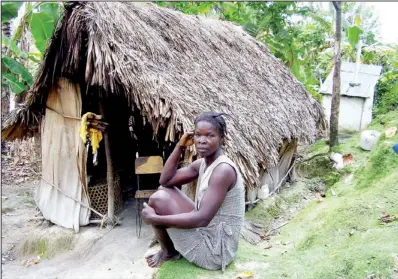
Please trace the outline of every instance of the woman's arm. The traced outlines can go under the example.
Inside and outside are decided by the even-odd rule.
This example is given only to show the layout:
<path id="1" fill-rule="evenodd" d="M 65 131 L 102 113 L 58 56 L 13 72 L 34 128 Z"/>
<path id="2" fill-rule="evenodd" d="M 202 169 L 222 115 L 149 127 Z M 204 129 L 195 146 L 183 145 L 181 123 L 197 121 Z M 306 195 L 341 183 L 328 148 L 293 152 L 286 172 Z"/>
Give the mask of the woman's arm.
<path id="1" fill-rule="evenodd" d="M 172 187 L 176 185 L 180 185 L 185 184 L 191 182 L 197 178 L 199 174 L 199 170 L 201 162 L 201 160 L 197 160 L 186 167 L 177 170 L 178 164 L 181 154 L 186 147 L 192 145 L 193 141 L 192 137 L 193 133 L 190 132 L 183 135 L 181 139 L 166 162 L 160 177 L 159 184 L 165 187 Z"/>
<path id="2" fill-rule="evenodd" d="M 214 170 L 209 180 L 209 185 L 204 197 L 202 198 L 200 207 L 198 211 L 194 211 L 187 213 L 172 215 L 161 216 L 156 214 L 152 208 L 151 209 L 146 203 L 143 212 L 143 219 L 148 224 L 180 228 L 191 228 L 204 227 L 208 225 L 220 208 L 230 187 L 234 184 L 237 178 L 235 171 L 229 164 L 221 163 Z"/>

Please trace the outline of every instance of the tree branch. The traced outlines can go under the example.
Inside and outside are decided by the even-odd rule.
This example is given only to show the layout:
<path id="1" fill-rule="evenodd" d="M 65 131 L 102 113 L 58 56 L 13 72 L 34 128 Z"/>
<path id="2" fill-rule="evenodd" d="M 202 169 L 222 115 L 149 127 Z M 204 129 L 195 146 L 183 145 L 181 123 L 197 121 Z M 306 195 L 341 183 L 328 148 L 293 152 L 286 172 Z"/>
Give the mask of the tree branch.
<path id="1" fill-rule="evenodd" d="M 341 1 L 334 1 L 332 2 L 335 9 L 337 11 L 341 9 Z"/>
<path id="2" fill-rule="evenodd" d="M 301 163 L 312 160 L 313 159 L 316 157 L 328 155 L 328 152 L 323 152 L 325 153 L 319 153 L 312 156 L 301 161 L 298 162 Z"/>

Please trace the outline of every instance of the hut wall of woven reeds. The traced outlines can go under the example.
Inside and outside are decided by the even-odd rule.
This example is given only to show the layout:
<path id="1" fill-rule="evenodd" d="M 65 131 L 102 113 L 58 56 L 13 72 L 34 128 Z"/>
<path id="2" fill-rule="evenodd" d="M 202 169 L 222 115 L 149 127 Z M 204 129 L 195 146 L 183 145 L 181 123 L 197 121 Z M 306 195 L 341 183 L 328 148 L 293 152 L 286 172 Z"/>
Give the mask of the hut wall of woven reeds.
<path id="1" fill-rule="evenodd" d="M 107 121 L 110 125 L 109 136 L 115 170 L 121 173 L 120 184 L 127 184 L 135 179 L 125 174 L 132 170 L 135 156 L 160 155 L 165 158 L 184 131 L 192 130 L 194 117 L 205 111 L 219 111 L 231 115 L 227 119 L 228 131 L 225 152 L 238 166 L 245 180 L 247 189 L 251 189 L 250 199 L 257 195 L 255 190 L 266 181 L 271 191 L 289 176 L 297 142 L 312 142 L 326 126 L 321 105 L 312 98 L 284 64 L 273 56 L 265 45 L 255 40 L 240 27 L 232 23 L 198 16 L 190 16 L 151 4 L 127 2 L 75 2 L 66 8 L 64 15 L 53 36 L 25 104 L 16 109 L 2 127 L 2 140 L 12 140 L 29 136 L 41 129 L 42 137 L 50 137 L 62 127 L 69 126 L 69 136 L 75 140 L 73 144 L 65 145 L 60 137 L 60 148 L 70 150 L 78 160 L 82 149 L 76 129 L 76 119 L 59 120 L 59 126 L 53 124 L 51 134 L 44 130 L 53 112 L 49 106 L 55 103 L 59 104 L 56 114 L 65 116 L 68 107 L 75 107 L 72 111 L 77 119 L 87 112 L 100 113 L 99 102 L 103 105 Z M 66 227 L 76 227 L 88 223 L 87 212 L 77 209 L 73 217 L 69 216 L 70 221 L 60 221 L 62 213 L 51 218 Z M 86 195 L 82 185 L 87 182 L 76 178 L 73 184 L 73 198 L 81 202 Z M 81 173 L 85 181 L 92 157 L 75 164 L 77 178 Z M 104 149 L 100 146 L 98 172 L 106 173 Z M 195 151 L 191 147 L 185 155 L 184 160 L 189 161 L 195 158 Z M 129 118 L 134 122 L 134 134 L 132 138 L 128 128 Z M 53 168 L 54 159 L 43 165 L 43 170 Z M 46 200 L 54 198 L 54 194 L 47 194 Z M 64 202 L 57 206 L 67 210 Z M 60 181 L 51 181 L 56 187 Z"/>

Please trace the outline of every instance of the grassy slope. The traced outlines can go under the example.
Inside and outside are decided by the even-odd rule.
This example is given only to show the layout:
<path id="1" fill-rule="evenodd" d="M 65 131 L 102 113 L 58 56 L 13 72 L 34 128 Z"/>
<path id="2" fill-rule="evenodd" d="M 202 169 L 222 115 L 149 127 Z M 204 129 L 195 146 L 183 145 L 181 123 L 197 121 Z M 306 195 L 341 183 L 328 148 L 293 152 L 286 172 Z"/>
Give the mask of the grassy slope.
<path id="1" fill-rule="evenodd" d="M 398 221 L 383 225 L 378 219 L 382 212 L 398 215 L 398 155 L 392 151 L 391 146 L 398 141 L 398 134 L 387 140 L 383 135 L 376 149 L 369 152 L 363 151 L 358 147 L 359 135 L 342 141 L 337 151 L 344 153 L 348 152 L 353 153 L 355 164 L 338 175 L 339 181 L 329 188 L 326 199 L 322 203 L 312 202 L 281 230 L 281 234 L 269 241 L 273 246 L 269 251 L 249 244 L 242 240 L 234 263 L 229 266 L 226 273 L 205 271 L 195 267 L 184 260 L 165 264 L 159 271 L 158 278 L 235 278 L 240 271 L 252 271 L 256 278 L 323 278 L 358 278 L 362 279 L 371 274 L 375 274 L 379 278 L 393 278 L 392 271 L 394 266 L 393 255 L 398 253 Z M 398 126 L 398 111 L 394 111 L 375 120 L 369 128 L 384 131 L 383 123 L 388 126 Z M 256 219 L 264 224 L 268 222 L 270 215 L 281 213 L 273 208 L 266 212 L 262 221 L 258 210 L 248 214 L 249 218 Z M 328 149 L 322 141 L 313 146 L 313 153 Z"/>

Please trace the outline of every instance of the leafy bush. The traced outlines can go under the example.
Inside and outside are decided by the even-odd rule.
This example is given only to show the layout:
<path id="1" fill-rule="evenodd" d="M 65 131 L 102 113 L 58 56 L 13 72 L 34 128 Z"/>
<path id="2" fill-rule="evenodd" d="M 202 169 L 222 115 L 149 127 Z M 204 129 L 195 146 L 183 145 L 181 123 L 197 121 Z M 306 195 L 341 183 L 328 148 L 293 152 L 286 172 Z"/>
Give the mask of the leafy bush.
<path id="1" fill-rule="evenodd" d="M 374 115 L 377 116 L 388 112 L 393 110 L 398 107 L 398 71 L 393 72 L 388 72 L 381 78 L 376 86 L 375 98 L 374 105 Z"/>

